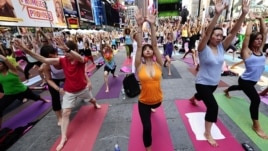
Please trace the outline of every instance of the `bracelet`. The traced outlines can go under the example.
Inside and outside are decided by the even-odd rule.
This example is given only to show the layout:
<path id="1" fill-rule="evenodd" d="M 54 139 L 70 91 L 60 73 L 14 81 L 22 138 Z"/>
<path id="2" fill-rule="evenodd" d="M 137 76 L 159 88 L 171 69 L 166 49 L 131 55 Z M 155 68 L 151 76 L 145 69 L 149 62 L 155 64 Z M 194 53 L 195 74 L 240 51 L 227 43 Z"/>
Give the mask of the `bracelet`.
<path id="1" fill-rule="evenodd" d="M 69 53 L 71 52 L 71 49 L 68 50 L 64 52 Z"/>

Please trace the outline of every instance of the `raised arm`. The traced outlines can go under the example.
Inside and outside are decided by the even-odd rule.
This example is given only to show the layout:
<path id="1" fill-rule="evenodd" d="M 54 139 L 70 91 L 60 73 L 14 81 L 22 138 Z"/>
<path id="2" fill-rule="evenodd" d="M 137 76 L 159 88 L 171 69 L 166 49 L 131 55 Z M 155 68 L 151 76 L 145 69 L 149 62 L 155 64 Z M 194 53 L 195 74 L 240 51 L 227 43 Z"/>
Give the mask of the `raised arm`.
<path id="1" fill-rule="evenodd" d="M 255 19 L 255 17 L 251 11 L 249 14 L 250 20 L 247 24 L 245 36 L 245 38 L 244 38 L 241 50 L 241 56 L 243 60 L 244 60 L 250 56 L 251 52 L 250 48 L 248 47 L 249 45 L 250 36 L 252 32 L 252 29 L 253 23 Z"/>
<path id="2" fill-rule="evenodd" d="M 62 50 L 66 52 L 64 53 L 67 53 L 73 57 L 75 61 L 76 60 L 82 63 L 84 63 L 85 62 L 84 57 L 83 57 L 78 53 L 77 52 L 77 46 L 74 47 L 72 43 L 74 43 L 70 41 L 65 44 L 63 40 L 58 37 L 53 39 L 55 40 L 55 43 L 56 41 L 58 47 Z"/>
<path id="3" fill-rule="evenodd" d="M 243 0 L 242 3 L 242 13 L 236 23 L 231 30 L 227 36 L 224 40 L 223 42 L 223 46 L 225 50 L 229 47 L 232 41 L 238 32 L 241 26 L 245 19 L 245 17 L 247 14 L 249 10 L 249 1 L 247 0 Z"/>
<path id="4" fill-rule="evenodd" d="M 0 59 L 4 61 L 4 62 L 8 67 L 10 71 L 16 74 L 17 74 L 17 70 L 15 66 L 11 63 L 10 63 L 6 57 L 2 55 L 0 55 Z"/>
<path id="5" fill-rule="evenodd" d="M 259 16 L 256 16 L 256 19 L 258 19 L 260 23 L 260 32 L 262 35 L 262 40 L 263 38 L 262 43 L 261 50 L 262 50 L 265 44 L 267 36 L 267 32 L 268 32 L 266 27 L 265 22 L 263 18 L 264 17 Z"/>
<path id="6" fill-rule="evenodd" d="M 142 59 L 142 26 L 144 22 L 144 16 L 143 18 L 141 10 L 138 10 L 135 15 L 136 21 L 138 25 L 137 32 L 136 36 L 137 35 L 136 41 L 137 39 L 137 50 L 135 58 L 135 68 L 138 69 L 138 68 L 142 62 L 141 57 Z"/>
<path id="7" fill-rule="evenodd" d="M 215 26 L 217 22 L 219 17 L 224 9 L 228 8 L 227 7 L 226 3 L 223 4 L 222 0 L 216 0 L 215 7 L 215 14 L 213 18 L 207 28 L 203 35 L 203 36 L 200 41 L 197 49 L 199 52 L 203 51 L 203 50 L 207 44 L 211 36 L 213 29 Z"/>
<path id="8" fill-rule="evenodd" d="M 151 38 L 153 50 L 156 57 L 156 59 L 157 63 L 161 66 L 163 65 L 163 61 L 159 50 L 157 44 L 156 31 L 155 20 L 156 22 L 157 11 L 155 10 L 151 11 L 148 11 L 146 19 L 149 23 L 150 24 L 151 32 Z"/>
<path id="9" fill-rule="evenodd" d="M 59 64 L 59 58 L 46 58 L 34 52 L 33 52 L 26 47 L 21 41 L 16 39 L 15 41 L 14 39 L 14 45 L 19 48 L 23 50 L 23 51 L 39 61 L 43 63 L 45 63 L 55 65 Z"/>

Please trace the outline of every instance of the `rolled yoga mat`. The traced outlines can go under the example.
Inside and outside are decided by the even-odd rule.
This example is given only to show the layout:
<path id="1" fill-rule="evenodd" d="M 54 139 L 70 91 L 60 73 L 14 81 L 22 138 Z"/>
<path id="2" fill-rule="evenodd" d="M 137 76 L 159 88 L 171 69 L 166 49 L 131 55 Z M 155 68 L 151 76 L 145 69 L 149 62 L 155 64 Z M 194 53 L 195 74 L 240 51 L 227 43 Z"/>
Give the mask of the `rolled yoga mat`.
<path id="1" fill-rule="evenodd" d="M 152 133 L 152 150 L 155 151 L 174 151 L 174 150 L 170 134 L 165 115 L 163 110 L 162 105 L 158 108 L 156 108 L 156 112 L 155 113 L 151 113 Z M 132 119 L 130 131 L 130 136 L 129 140 L 128 151 L 144 151 L 145 149 L 143 142 L 143 136 L 142 138 L 143 129 L 138 110 L 138 105 L 136 104 L 134 105 L 133 106 Z"/>
<path id="2" fill-rule="evenodd" d="M 216 124 L 217 125 L 213 124 L 212 129 L 212 136 L 214 137 L 219 145 L 218 147 L 213 147 L 207 142 L 208 141 L 201 138 L 204 136 L 199 136 L 204 134 L 204 123 L 205 121 L 203 117 L 202 119 L 204 120 L 187 118 L 186 114 L 193 113 L 198 113 L 202 112 L 205 113 L 206 109 L 206 108 L 202 101 L 198 101 L 198 106 L 195 106 L 191 104 L 189 100 L 178 100 L 176 101 L 175 101 L 177 108 L 185 126 L 190 138 L 191 139 L 195 149 L 195 151 L 225 151 L 229 150 L 236 151 L 243 151 L 243 149 L 239 142 L 232 135 L 219 119 L 218 120 Z M 191 119 L 194 123 L 195 124 L 191 126 L 190 120 L 191 122 Z M 221 133 L 224 137 L 220 136 Z M 218 128 L 220 132 L 217 131 Z M 195 126 L 196 128 L 193 127 Z"/>
<path id="3" fill-rule="evenodd" d="M 263 151 L 268 149 L 268 143 L 267 139 L 263 139 L 258 136 L 252 129 L 252 121 L 250 117 L 249 108 L 249 103 L 244 99 L 238 97 L 232 96 L 231 99 L 226 98 L 224 94 L 220 93 L 218 93 L 214 94 L 219 106 L 233 121 L 248 137 L 250 139 L 258 146 L 260 150 L 264 150 Z M 259 112 L 259 121 L 263 130 L 268 134 L 268 117 L 263 114 Z"/>

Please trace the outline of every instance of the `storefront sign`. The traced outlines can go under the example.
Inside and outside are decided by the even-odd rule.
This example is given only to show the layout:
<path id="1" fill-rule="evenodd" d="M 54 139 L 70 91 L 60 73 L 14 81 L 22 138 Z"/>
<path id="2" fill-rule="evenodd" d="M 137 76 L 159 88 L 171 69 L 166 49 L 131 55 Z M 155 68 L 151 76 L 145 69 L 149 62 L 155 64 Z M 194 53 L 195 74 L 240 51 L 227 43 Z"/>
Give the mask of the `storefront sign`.
<path id="1" fill-rule="evenodd" d="M 77 18 L 67 17 L 67 21 L 69 29 L 70 28 L 79 28 L 79 19 Z"/>
<path id="2" fill-rule="evenodd" d="M 94 22 L 92 9 L 91 0 L 77 0 L 79 9 L 79 15 L 81 20 L 86 21 Z"/>
<path id="3" fill-rule="evenodd" d="M 66 28 L 66 24 L 62 9 L 61 0 L 5 0 L 6 4 L 2 6 L 0 13 L 0 25 L 9 26 L 24 26 L 45 27 L 49 27 Z"/>

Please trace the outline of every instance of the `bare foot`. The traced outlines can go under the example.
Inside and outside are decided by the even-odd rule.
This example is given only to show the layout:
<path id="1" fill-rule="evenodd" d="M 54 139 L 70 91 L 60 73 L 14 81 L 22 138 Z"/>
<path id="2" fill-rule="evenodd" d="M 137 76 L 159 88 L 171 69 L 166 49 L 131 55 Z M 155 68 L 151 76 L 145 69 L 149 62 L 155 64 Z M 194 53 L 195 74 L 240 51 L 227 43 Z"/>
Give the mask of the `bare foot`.
<path id="1" fill-rule="evenodd" d="M 52 102 L 51 101 L 46 99 L 42 99 L 42 101 L 44 101 L 46 103 Z"/>
<path id="2" fill-rule="evenodd" d="M 64 139 L 63 138 L 57 147 L 56 146 L 56 151 L 58 151 L 62 150 L 64 146 L 67 141 L 67 138 Z"/>
<path id="3" fill-rule="evenodd" d="M 208 134 L 204 133 L 204 135 L 210 145 L 214 147 L 218 147 L 218 143 L 214 140 L 210 134 Z"/>
<path id="4" fill-rule="evenodd" d="M 192 105 L 197 106 L 198 106 L 198 104 L 195 98 L 192 98 L 188 100 L 190 101 Z"/>
<path id="5" fill-rule="evenodd" d="M 108 93 L 109 92 L 109 88 L 106 88 L 105 92 Z"/>
<path id="6" fill-rule="evenodd" d="M 151 110 L 154 114 L 156 111 L 156 110 L 152 108 L 151 109 Z"/>
<path id="7" fill-rule="evenodd" d="M 57 125 L 60 126 L 61 126 L 62 121 L 63 120 L 59 119 Z"/>
<path id="8" fill-rule="evenodd" d="M 256 133 L 258 136 L 264 139 L 268 139 L 268 137 L 265 133 L 261 128 L 252 127 L 252 128 Z"/>
<path id="9" fill-rule="evenodd" d="M 95 101 L 97 100 L 91 100 L 90 102 L 93 104 L 96 109 L 100 109 L 102 107 Z"/>
<path id="10" fill-rule="evenodd" d="M 119 76 L 117 75 L 113 75 L 114 78 L 117 78 Z"/>
<path id="11" fill-rule="evenodd" d="M 229 94 L 228 89 L 225 89 L 224 92 L 226 97 L 230 99 L 231 97 Z"/>
<path id="12" fill-rule="evenodd" d="M 29 99 L 25 98 L 21 101 L 24 103 L 26 103 L 28 100 Z"/>

